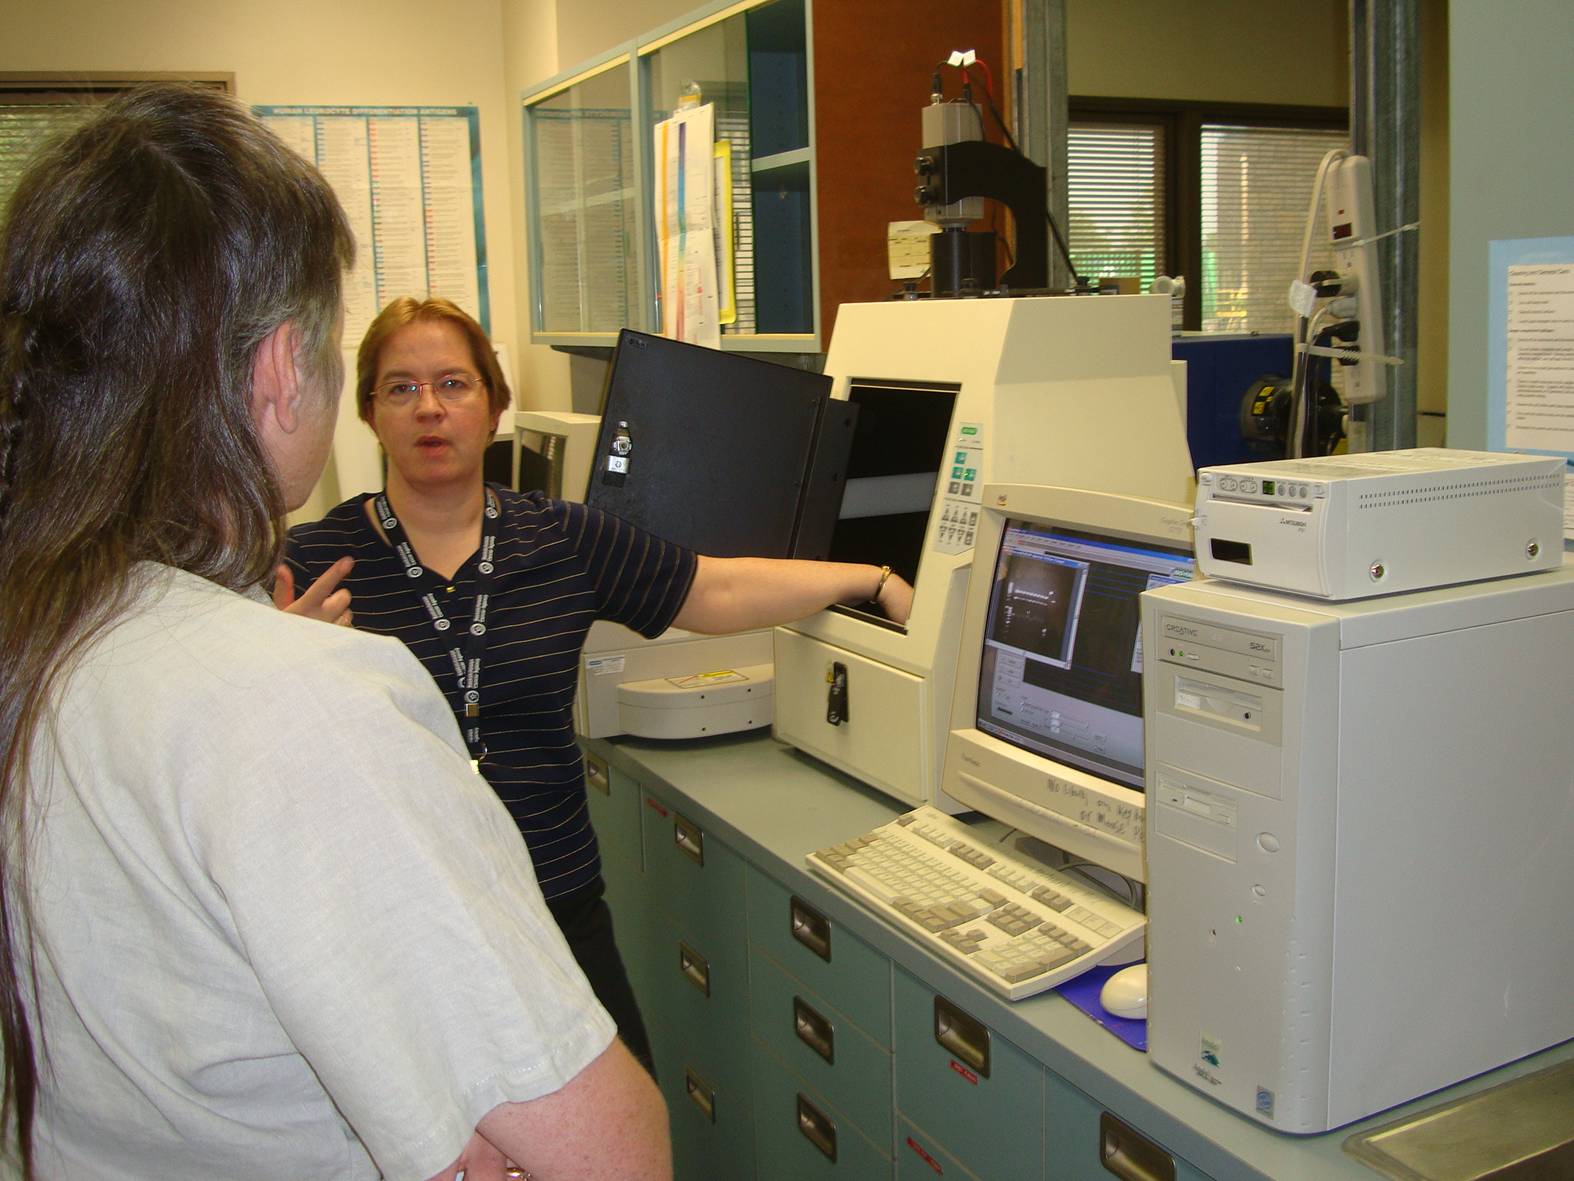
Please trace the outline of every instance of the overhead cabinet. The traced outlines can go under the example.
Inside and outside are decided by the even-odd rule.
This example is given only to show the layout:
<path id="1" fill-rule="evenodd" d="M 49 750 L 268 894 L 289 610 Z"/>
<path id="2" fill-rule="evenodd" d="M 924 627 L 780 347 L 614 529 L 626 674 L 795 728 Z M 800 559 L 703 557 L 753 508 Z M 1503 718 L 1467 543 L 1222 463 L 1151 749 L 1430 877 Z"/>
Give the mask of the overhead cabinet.
<path id="1" fill-rule="evenodd" d="M 714 105 L 714 136 L 732 202 L 718 256 L 731 258 L 732 317 L 721 325 L 722 348 L 773 352 L 821 352 L 828 342 L 837 305 L 891 296 L 886 240 L 889 222 L 917 219 L 912 167 L 936 63 L 953 49 L 969 48 L 998 65 L 1002 40 L 1000 0 L 965 6 L 908 0 L 745 0 L 708 7 L 621 46 L 523 94 L 532 344 L 611 347 L 621 327 L 661 333 L 663 272 L 674 263 L 658 232 L 658 212 L 677 195 L 666 190 L 656 146 L 656 128 L 690 98 Z M 960 92 L 960 77 L 952 72 L 946 88 L 953 98 Z"/>

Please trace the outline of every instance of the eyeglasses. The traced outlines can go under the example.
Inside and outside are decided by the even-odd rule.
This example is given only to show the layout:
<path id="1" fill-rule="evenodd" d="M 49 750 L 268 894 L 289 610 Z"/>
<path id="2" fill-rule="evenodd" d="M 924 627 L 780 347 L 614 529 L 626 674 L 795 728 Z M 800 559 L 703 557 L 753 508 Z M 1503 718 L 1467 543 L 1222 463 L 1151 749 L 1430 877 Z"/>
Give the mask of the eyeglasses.
<path id="1" fill-rule="evenodd" d="M 423 388 L 430 389 L 435 397 L 446 404 L 456 405 L 467 401 L 486 385 L 484 379 L 464 372 L 455 372 L 429 382 L 401 379 L 387 381 L 375 387 L 372 394 L 388 407 L 401 408 L 414 404 L 418 399 Z"/>

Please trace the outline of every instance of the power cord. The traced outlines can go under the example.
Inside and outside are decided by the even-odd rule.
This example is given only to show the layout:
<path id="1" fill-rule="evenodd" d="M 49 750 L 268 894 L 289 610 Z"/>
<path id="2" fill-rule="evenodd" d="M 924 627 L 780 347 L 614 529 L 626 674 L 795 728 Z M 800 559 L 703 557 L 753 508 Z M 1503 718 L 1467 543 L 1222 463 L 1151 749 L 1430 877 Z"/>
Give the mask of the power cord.
<path id="1" fill-rule="evenodd" d="M 1063 852 L 1054 846 L 1013 826 L 998 837 L 995 843 L 1003 845 L 1019 833 L 1027 840 L 1055 851 L 1062 859 L 1058 865 L 1045 865 L 1049 870 L 1074 874 L 1097 889 L 1114 893 L 1114 882 L 1119 883 L 1127 902 L 1133 909 L 1142 910 L 1145 902 L 1143 885 L 1087 859 L 1067 860 Z M 1039 861 L 1045 861 L 1029 849 L 1017 849 Z M 1084 871 L 1085 866 L 1099 871 L 1099 877 Z"/>

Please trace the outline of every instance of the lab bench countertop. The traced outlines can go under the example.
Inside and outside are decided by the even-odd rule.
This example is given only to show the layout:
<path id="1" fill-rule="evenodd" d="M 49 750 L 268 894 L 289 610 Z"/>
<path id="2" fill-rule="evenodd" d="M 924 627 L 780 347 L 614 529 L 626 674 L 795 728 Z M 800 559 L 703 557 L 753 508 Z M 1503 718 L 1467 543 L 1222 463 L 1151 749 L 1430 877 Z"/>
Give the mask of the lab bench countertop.
<path id="1" fill-rule="evenodd" d="M 808 853 L 872 829 L 910 809 L 760 731 L 745 734 L 688 741 L 658 741 L 627 738 L 589 740 L 585 745 L 615 767 L 659 793 L 765 873 L 783 883 L 933 989 L 944 994 L 1051 1071 L 1106 1106 L 1134 1120 L 1141 1130 L 1217 1181 L 1321 1181 L 1334 1178 L 1370 1179 L 1380 1175 L 1347 1154 L 1341 1146 L 1349 1137 L 1574 1057 L 1572 1041 L 1348 1126 L 1318 1135 L 1298 1136 L 1274 1131 L 1218 1104 L 1153 1067 L 1145 1054 L 1125 1045 L 1053 991 L 1013 1003 L 997 996 L 810 874 L 803 863 Z M 1007 831 L 995 822 L 972 817 L 986 840 Z"/>

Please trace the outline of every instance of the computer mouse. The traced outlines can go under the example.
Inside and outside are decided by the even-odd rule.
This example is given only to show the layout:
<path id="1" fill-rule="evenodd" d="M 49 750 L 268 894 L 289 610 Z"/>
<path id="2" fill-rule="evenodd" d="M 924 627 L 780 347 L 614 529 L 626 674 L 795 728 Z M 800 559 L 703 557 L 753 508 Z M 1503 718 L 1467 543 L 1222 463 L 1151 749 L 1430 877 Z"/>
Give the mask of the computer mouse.
<path id="1" fill-rule="evenodd" d="M 1113 1016 L 1129 1019 L 1146 1019 L 1148 995 L 1148 966 L 1145 962 L 1133 965 L 1115 973 L 1104 983 L 1100 995 L 1100 1004 Z"/>

